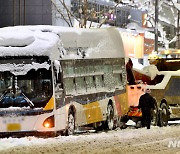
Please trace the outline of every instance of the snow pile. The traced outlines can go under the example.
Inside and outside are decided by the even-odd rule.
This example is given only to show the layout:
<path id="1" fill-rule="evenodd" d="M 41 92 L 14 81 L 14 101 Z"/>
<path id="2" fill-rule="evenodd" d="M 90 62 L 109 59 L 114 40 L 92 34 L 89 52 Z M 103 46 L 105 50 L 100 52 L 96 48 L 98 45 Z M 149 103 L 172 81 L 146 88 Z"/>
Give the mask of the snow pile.
<path id="1" fill-rule="evenodd" d="M 133 63 L 133 69 L 136 69 L 141 70 L 145 67 L 137 61 L 139 60 L 135 58 L 131 58 L 131 59 Z"/>
<path id="2" fill-rule="evenodd" d="M 136 129 L 132 129 L 128 128 L 124 130 L 117 130 L 105 132 L 86 134 L 77 135 L 73 136 L 60 136 L 52 138 L 39 138 L 31 136 L 27 137 L 19 138 L 4 138 L 0 139 L 0 146 L 0 153 L 4 154 L 5 153 L 77 153 L 86 153 L 90 154 L 94 153 L 128 153 L 130 148 L 132 150 L 131 153 L 135 152 L 140 153 L 144 153 L 149 147 L 149 153 L 156 152 L 158 151 L 162 153 L 163 149 L 172 152 L 173 149 L 164 149 L 164 147 L 168 147 L 168 142 L 179 138 L 178 133 L 179 135 L 180 125 L 174 125 L 176 126 L 158 127 L 153 127 L 153 125 L 149 131 L 145 128 Z M 159 145 L 161 147 L 159 150 Z"/>
<path id="3" fill-rule="evenodd" d="M 145 66 L 143 69 L 143 71 L 148 77 L 149 75 L 152 81 L 157 75 L 159 71 L 158 70 L 156 66 L 154 65 L 148 65 L 150 66 Z"/>
<path id="4" fill-rule="evenodd" d="M 127 29 L 135 30 L 140 33 L 145 33 L 145 29 L 141 27 L 136 23 L 132 22 L 132 23 L 127 24 Z"/>

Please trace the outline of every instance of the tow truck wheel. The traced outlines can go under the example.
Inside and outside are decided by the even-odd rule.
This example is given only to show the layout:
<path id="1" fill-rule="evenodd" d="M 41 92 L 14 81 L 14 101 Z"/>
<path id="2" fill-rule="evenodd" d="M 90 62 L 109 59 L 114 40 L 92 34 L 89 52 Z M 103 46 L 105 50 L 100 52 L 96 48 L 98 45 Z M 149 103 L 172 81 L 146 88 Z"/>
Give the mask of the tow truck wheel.
<path id="1" fill-rule="evenodd" d="M 159 118 L 160 124 L 161 128 L 163 126 L 167 126 L 169 117 L 169 113 L 167 105 L 164 103 L 162 103 L 161 107 L 160 116 L 160 120 Z"/>
<path id="2" fill-rule="evenodd" d="M 151 111 L 152 118 L 151 121 L 151 125 L 156 126 L 158 125 L 158 110 L 157 103 L 155 103 L 155 109 Z"/>
<path id="3" fill-rule="evenodd" d="M 110 104 L 108 104 L 107 109 L 107 128 L 108 130 L 112 130 L 114 127 L 114 110 L 112 105 Z"/>

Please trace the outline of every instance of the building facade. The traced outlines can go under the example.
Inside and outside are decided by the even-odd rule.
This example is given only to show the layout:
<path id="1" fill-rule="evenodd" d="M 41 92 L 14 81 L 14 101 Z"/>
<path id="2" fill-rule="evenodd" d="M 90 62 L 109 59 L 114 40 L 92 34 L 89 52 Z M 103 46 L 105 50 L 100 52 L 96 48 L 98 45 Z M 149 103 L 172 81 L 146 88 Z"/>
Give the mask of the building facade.
<path id="1" fill-rule="evenodd" d="M 0 0 L 0 27 L 20 25 L 51 25 L 66 26 L 70 26 L 67 21 L 71 20 L 73 26 L 78 26 L 78 22 L 74 19 L 77 18 L 81 19 L 83 13 L 78 12 L 82 11 L 83 4 L 83 0 L 66 0 L 64 1 L 67 8 L 71 11 L 73 15 L 69 16 L 67 11 L 62 5 L 59 0 Z M 147 28 L 145 16 L 146 12 L 138 9 L 134 7 L 130 7 L 126 5 L 121 4 L 116 6 L 114 1 L 96 0 L 87 0 L 87 11 L 92 12 L 96 12 L 91 16 L 89 17 L 89 21 L 92 21 L 97 28 L 99 23 L 100 24 L 102 19 L 106 19 L 104 23 L 109 26 L 114 26 L 124 28 L 126 28 L 129 23 L 136 23 L 140 27 Z M 176 26 L 175 28 L 176 22 L 174 17 L 173 10 L 168 6 L 164 5 L 160 15 L 161 25 L 163 25 L 163 31 L 166 31 L 166 39 L 170 41 L 174 36 L 176 32 Z M 144 34 L 144 54 L 149 55 L 154 49 L 154 37 L 147 37 Z M 165 48 L 164 39 L 165 37 L 159 36 L 159 46 Z M 170 48 L 175 48 L 176 42 L 172 42 L 168 44 Z M 132 41 L 136 43 L 136 38 L 140 39 L 141 41 L 142 35 L 141 33 L 140 36 L 135 38 L 133 35 Z M 128 35 L 124 34 L 125 38 L 130 36 L 128 32 Z M 165 12 L 169 12 L 167 18 Z M 168 23 L 165 19 L 168 19 Z M 135 55 L 138 52 L 134 52 Z"/>
<path id="2" fill-rule="evenodd" d="M 51 25 L 52 23 L 52 12 L 51 1 L 49 0 L 0 0 L 0 27 L 10 26 L 21 25 L 38 25 L 42 24 L 45 25 Z"/>

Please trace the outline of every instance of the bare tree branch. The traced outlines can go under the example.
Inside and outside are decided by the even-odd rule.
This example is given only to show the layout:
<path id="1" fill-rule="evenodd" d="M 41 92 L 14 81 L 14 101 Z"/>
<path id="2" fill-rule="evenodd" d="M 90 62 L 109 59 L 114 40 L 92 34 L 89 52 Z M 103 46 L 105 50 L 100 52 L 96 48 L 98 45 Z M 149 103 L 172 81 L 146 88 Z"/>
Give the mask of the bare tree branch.
<path id="1" fill-rule="evenodd" d="M 70 23 L 69 23 L 62 12 L 57 6 L 53 0 L 51 0 L 52 3 L 58 12 L 59 14 L 60 12 L 60 14 L 64 20 L 68 25 L 70 27 L 71 27 Z"/>

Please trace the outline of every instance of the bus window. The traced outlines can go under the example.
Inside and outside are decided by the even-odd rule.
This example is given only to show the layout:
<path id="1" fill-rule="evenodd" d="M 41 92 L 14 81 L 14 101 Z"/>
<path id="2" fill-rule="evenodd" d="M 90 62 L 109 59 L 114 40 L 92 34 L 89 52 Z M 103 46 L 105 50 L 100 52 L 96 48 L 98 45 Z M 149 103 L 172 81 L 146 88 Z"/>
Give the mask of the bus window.
<path id="1" fill-rule="evenodd" d="M 84 77 L 78 77 L 76 78 L 75 79 L 76 87 L 76 91 L 78 94 L 82 94 L 86 92 L 86 89 Z"/>
<path id="2" fill-rule="evenodd" d="M 119 64 L 117 65 L 113 65 L 113 72 L 114 76 L 113 74 L 114 78 L 114 84 L 115 88 L 121 89 L 120 88 L 122 85 L 122 70 L 120 65 Z"/>
<path id="3" fill-rule="evenodd" d="M 114 80 L 115 88 L 121 89 L 120 88 L 122 85 L 122 74 L 114 74 Z"/>
<path id="4" fill-rule="evenodd" d="M 116 73 L 120 73 L 122 69 L 121 66 L 122 65 L 117 64 L 119 65 L 113 65 L 113 72 Z"/>
<path id="5" fill-rule="evenodd" d="M 103 73 L 102 65 L 96 65 L 95 68 L 95 73 L 100 73 L 98 74 Z"/>
<path id="6" fill-rule="evenodd" d="M 115 85 L 114 84 L 114 80 L 112 68 L 112 65 L 105 65 L 104 68 L 104 73 L 105 71 L 104 78 L 104 83 L 106 88 L 110 91 L 113 89 L 114 89 Z"/>
<path id="7" fill-rule="evenodd" d="M 74 68 L 71 66 L 64 68 L 64 76 L 65 76 L 69 77 L 74 75 Z"/>
<path id="8" fill-rule="evenodd" d="M 99 75 L 95 76 L 96 87 L 97 91 L 102 91 L 104 87 L 104 79 L 103 75 Z"/>
<path id="9" fill-rule="evenodd" d="M 75 67 L 75 73 L 76 75 L 80 75 L 84 74 L 85 71 L 83 70 L 85 70 L 84 67 L 85 66 L 77 66 L 79 67 Z"/>
<path id="10" fill-rule="evenodd" d="M 65 83 L 64 84 L 65 90 L 67 95 L 70 95 L 75 93 L 75 89 L 74 78 L 65 78 L 64 81 Z"/>
<path id="11" fill-rule="evenodd" d="M 112 74 L 112 65 L 105 65 L 104 68 L 104 73 L 111 74 Z"/>
<path id="12" fill-rule="evenodd" d="M 12 74 L 11 76 L 10 72 L 0 72 L 0 94 L 4 93 L 7 89 L 9 87 L 12 85 Z"/>
<path id="13" fill-rule="evenodd" d="M 86 70 L 87 74 L 91 74 L 94 73 L 94 67 L 91 65 L 89 65 L 85 68 L 88 68 Z"/>
<path id="14" fill-rule="evenodd" d="M 93 77 L 94 76 L 89 76 L 85 77 L 85 78 L 87 90 L 87 93 L 90 93 L 95 91 L 95 81 Z"/>

